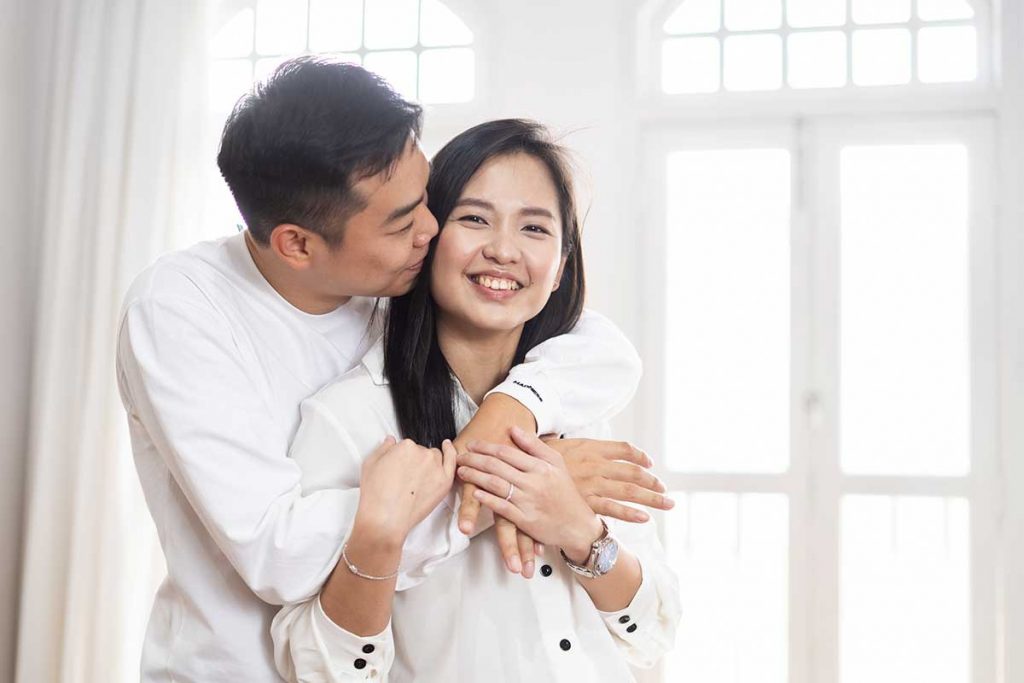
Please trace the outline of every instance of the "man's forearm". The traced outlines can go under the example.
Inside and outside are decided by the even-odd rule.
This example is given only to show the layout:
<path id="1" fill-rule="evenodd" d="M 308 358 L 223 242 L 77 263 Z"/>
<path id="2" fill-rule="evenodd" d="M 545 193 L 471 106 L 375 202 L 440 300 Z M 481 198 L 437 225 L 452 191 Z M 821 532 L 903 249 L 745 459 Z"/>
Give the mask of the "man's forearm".
<path id="1" fill-rule="evenodd" d="M 365 579 L 353 573 L 341 558 L 319 596 L 325 614 L 336 624 L 352 634 L 363 637 L 375 635 L 381 632 L 390 620 L 397 576 L 384 580 Z M 347 543 L 345 553 L 349 560 L 363 573 L 373 576 L 388 576 L 396 572 L 400 562 L 404 540 L 396 534 L 384 531 L 368 520 L 362 519 L 358 515 Z"/>

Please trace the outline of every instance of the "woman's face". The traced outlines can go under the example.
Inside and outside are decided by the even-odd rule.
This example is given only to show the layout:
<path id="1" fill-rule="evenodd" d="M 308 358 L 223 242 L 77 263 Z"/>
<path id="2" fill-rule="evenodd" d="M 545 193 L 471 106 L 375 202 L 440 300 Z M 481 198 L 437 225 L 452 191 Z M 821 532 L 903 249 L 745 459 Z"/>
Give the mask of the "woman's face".
<path id="1" fill-rule="evenodd" d="M 431 288 L 440 316 L 446 322 L 477 332 L 513 331 L 542 311 L 559 280 L 564 262 L 562 255 L 562 227 L 556 191 L 546 165 L 524 152 L 492 158 L 482 165 L 466 186 L 440 233 L 431 269 Z"/>

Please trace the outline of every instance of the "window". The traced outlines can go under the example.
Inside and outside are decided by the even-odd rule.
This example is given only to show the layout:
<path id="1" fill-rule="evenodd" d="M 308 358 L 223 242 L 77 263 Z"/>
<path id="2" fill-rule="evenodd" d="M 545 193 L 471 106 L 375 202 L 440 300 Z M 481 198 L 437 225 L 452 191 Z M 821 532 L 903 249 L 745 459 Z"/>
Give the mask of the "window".
<path id="1" fill-rule="evenodd" d="M 264 78 L 283 60 L 300 54 L 317 53 L 360 64 L 384 77 L 404 96 L 427 104 L 462 103 L 473 99 L 475 86 L 474 35 L 464 22 L 439 0 L 246 0 L 226 5 L 228 15 L 214 41 L 215 61 L 212 68 L 211 91 L 214 110 L 225 115 L 254 80 Z"/>
<path id="2" fill-rule="evenodd" d="M 994 575 L 996 387 L 993 272 L 993 123 L 983 118 L 933 117 L 912 120 L 811 118 L 739 123 L 708 121 L 650 131 L 646 147 L 650 201 L 661 209 L 665 230 L 648 235 L 642 252 L 665 257 L 647 261 L 646 291 L 662 292 L 661 315 L 649 316 L 647 360 L 664 368 L 663 376 L 648 379 L 645 429 L 663 435 L 653 448 L 665 455 L 663 477 L 679 504 L 665 516 L 665 546 L 679 573 L 686 613 L 676 650 L 664 662 L 662 680 L 883 683 L 911 680 L 968 683 L 994 670 L 996 606 Z"/>
<path id="3" fill-rule="evenodd" d="M 977 81 L 983 74 L 984 60 L 980 58 L 984 41 L 978 39 L 984 23 L 969 0 L 721 0 L 686 0 L 673 6 L 661 27 L 661 91 L 672 94 L 793 90 Z"/>

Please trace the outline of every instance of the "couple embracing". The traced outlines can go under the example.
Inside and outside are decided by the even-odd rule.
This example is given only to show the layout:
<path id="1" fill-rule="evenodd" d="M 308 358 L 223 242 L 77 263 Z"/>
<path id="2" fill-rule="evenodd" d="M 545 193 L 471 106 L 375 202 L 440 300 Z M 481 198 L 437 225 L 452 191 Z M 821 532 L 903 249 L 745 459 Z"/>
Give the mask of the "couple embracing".
<path id="1" fill-rule="evenodd" d="M 147 628 L 142 665 L 142 681 L 631 681 L 630 665 L 650 666 L 671 647 L 680 613 L 677 585 L 647 513 L 623 503 L 666 509 L 671 506 L 644 453 L 608 438 L 606 421 L 629 402 L 641 368 L 633 348 L 609 321 L 585 309 L 580 227 L 566 155 L 539 124 L 521 120 L 491 121 L 456 136 L 428 163 L 418 145 L 422 111 L 359 66 L 303 57 L 286 63 L 238 105 L 224 128 L 218 162 L 247 226 L 240 234 L 162 257 L 137 278 L 126 298 L 119 335 L 118 382 L 128 417 L 136 466 L 166 559 L 168 575 L 158 591 Z"/>

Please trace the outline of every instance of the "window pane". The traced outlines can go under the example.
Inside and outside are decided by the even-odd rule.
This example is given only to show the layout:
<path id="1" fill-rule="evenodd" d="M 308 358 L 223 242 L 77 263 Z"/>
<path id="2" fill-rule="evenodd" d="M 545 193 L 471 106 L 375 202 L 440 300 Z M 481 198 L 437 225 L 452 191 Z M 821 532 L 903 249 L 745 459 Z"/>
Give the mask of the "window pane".
<path id="1" fill-rule="evenodd" d="M 229 114 L 240 97 L 251 89 L 253 80 L 253 67 L 251 62 L 245 58 L 236 60 L 216 60 L 211 63 L 209 99 L 211 108 L 218 121 L 222 121 Z"/>
<path id="2" fill-rule="evenodd" d="M 974 17 L 974 11 L 970 4 L 967 0 L 917 0 L 917 6 L 918 16 L 923 20 L 929 21 L 940 20 L 965 19 Z"/>
<path id="3" fill-rule="evenodd" d="M 364 41 L 367 48 L 372 49 L 413 47 L 418 41 L 418 0 L 375 0 L 365 4 L 365 32 Z"/>
<path id="4" fill-rule="evenodd" d="M 785 496 L 770 494 L 699 493 L 674 495 L 678 505 L 666 517 L 667 556 L 679 575 L 682 604 L 687 617 L 680 624 L 677 642 L 683 644 L 666 656 L 664 681 L 785 683 L 787 678 L 788 640 L 788 508 Z"/>
<path id="5" fill-rule="evenodd" d="M 311 0 L 309 30 L 310 49 L 314 52 L 356 51 L 362 43 L 363 0 Z"/>
<path id="6" fill-rule="evenodd" d="M 791 34 L 788 38 L 788 84 L 794 88 L 815 88 L 838 87 L 845 85 L 847 76 L 846 57 L 846 35 L 841 31 L 827 31 L 825 32 L 804 32 Z"/>
<path id="7" fill-rule="evenodd" d="M 666 340 L 665 415 L 668 467 L 681 471 L 778 472 L 787 469 L 789 445 L 790 245 L 790 153 L 783 149 L 744 149 L 740 150 L 679 151 L 669 155 L 667 165 L 667 215 Z"/>
<path id="8" fill-rule="evenodd" d="M 707 33 L 718 31 L 721 25 L 721 0 L 685 0 L 670 16 L 664 24 L 664 29 L 667 33 L 674 34 Z"/>
<path id="9" fill-rule="evenodd" d="M 246 8 L 241 10 L 233 17 L 223 25 L 216 35 L 212 48 L 212 56 L 216 58 L 237 57 L 246 57 L 252 53 L 254 32 L 254 13 L 252 8 Z"/>
<path id="10" fill-rule="evenodd" d="M 977 56 L 976 29 L 971 26 L 950 26 L 948 27 L 926 27 L 921 29 L 918 36 L 918 59 L 919 79 L 925 83 L 944 82 L 971 81 L 977 79 Z"/>
<path id="11" fill-rule="evenodd" d="M 969 517 L 967 501 L 960 499 L 866 496 L 845 496 L 842 504 L 840 604 L 841 676 L 842 683 L 903 683 L 908 680 L 934 683 L 966 683 L 969 679 Z"/>
<path id="12" fill-rule="evenodd" d="M 662 86 L 665 93 L 706 93 L 718 91 L 720 84 L 720 48 L 718 39 L 711 37 L 668 39 L 664 41 L 662 59 Z"/>
<path id="13" fill-rule="evenodd" d="M 299 53 L 306 49 L 307 7 L 306 0 L 258 0 L 256 6 L 256 48 L 258 53 L 265 55 L 278 55 Z"/>
<path id="14" fill-rule="evenodd" d="M 846 0 L 787 0 L 787 21 L 791 27 L 818 27 L 842 25 L 846 19 Z"/>
<path id="15" fill-rule="evenodd" d="M 364 66 L 369 70 L 374 72 L 386 80 L 405 98 L 412 100 L 417 98 L 416 88 L 417 84 L 417 63 L 416 54 L 411 51 L 388 51 L 384 52 L 373 52 L 366 55 L 364 61 Z"/>
<path id="16" fill-rule="evenodd" d="M 912 475 L 960 475 L 969 470 L 969 415 L 968 234 L 969 182 L 967 149 L 960 144 L 848 147 L 841 152 L 840 445 L 842 468 L 850 473 Z"/>
<path id="17" fill-rule="evenodd" d="M 858 85 L 882 85 L 901 84 L 909 82 L 911 77 L 911 52 L 910 33 L 905 29 L 884 29 L 880 30 L 860 30 L 853 33 L 853 54 L 852 75 L 854 83 Z"/>
<path id="18" fill-rule="evenodd" d="M 782 47 L 781 36 L 774 34 L 727 36 L 724 45 L 724 85 L 729 90 L 738 91 L 770 90 L 780 88 L 782 81 Z"/>
<path id="19" fill-rule="evenodd" d="M 780 28 L 782 21 L 782 0 L 725 0 L 725 22 L 726 28 L 732 31 L 771 29 Z"/>
<path id="20" fill-rule="evenodd" d="M 864 24 L 904 23 L 911 18 L 911 0 L 852 0 L 852 16 L 855 23 Z"/>
<path id="21" fill-rule="evenodd" d="M 467 45 L 473 42 L 473 34 L 463 21 L 451 10 L 438 0 L 422 0 L 421 11 L 420 42 L 426 46 L 448 46 Z"/>
<path id="22" fill-rule="evenodd" d="M 444 49 L 425 50 L 420 56 L 419 91 L 421 101 L 425 103 L 447 103 L 466 102 L 473 99 L 474 91 L 474 54 L 472 48 L 452 48 Z"/>
<path id="23" fill-rule="evenodd" d="M 255 63 L 254 78 L 257 81 L 263 81 L 269 77 L 279 65 L 291 58 L 286 56 L 280 56 L 278 57 L 273 57 L 260 59 Z"/>

